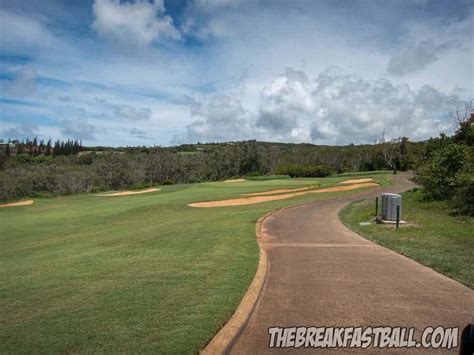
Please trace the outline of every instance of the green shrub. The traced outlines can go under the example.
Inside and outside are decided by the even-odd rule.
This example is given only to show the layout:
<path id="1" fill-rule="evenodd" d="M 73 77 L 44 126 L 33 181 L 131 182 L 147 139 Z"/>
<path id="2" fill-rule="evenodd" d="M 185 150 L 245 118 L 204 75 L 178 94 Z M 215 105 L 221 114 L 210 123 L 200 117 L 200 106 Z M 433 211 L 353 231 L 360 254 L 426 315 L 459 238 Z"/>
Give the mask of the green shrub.
<path id="1" fill-rule="evenodd" d="M 175 183 L 175 181 L 171 179 L 167 179 L 163 181 L 162 184 L 163 185 L 174 185 Z"/>
<path id="2" fill-rule="evenodd" d="M 258 171 L 254 171 L 254 172 L 247 173 L 246 175 L 247 179 L 249 177 L 255 177 L 260 176 L 260 173 Z"/>
<path id="3" fill-rule="evenodd" d="M 453 195 L 457 185 L 458 179 L 458 175 L 465 164 L 466 155 L 465 146 L 453 143 L 451 139 L 443 135 L 438 138 L 430 139 L 421 158 L 421 164 L 417 172 L 417 180 L 424 188 L 424 195 L 426 199 L 442 200 L 446 199 L 450 199 Z"/>
<path id="4" fill-rule="evenodd" d="M 453 201 L 453 213 L 456 214 L 474 216 L 474 175 L 467 173 L 463 173 L 458 177 L 457 186 L 455 190 Z"/>
<path id="5" fill-rule="evenodd" d="M 326 177 L 332 174 L 333 170 L 329 167 L 324 165 L 282 165 L 277 168 L 277 174 L 288 175 L 291 177 Z"/>
<path id="6" fill-rule="evenodd" d="M 138 189 L 136 190 L 142 189 L 149 188 L 153 186 L 154 184 L 147 182 L 143 182 L 145 183 L 138 183 L 131 186 L 131 189 Z"/>

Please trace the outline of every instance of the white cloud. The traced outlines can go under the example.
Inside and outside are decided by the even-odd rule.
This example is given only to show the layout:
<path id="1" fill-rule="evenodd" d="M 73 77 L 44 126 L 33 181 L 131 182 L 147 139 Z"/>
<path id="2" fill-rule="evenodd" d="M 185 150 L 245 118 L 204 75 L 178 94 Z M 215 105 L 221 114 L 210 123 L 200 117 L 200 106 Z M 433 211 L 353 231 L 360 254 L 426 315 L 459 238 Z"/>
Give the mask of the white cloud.
<path id="1" fill-rule="evenodd" d="M 32 139 L 38 135 L 37 131 L 38 127 L 36 124 L 28 123 L 22 123 L 14 127 L 7 129 L 3 132 L 3 136 L 8 138 L 15 139 L 24 139 L 28 138 Z"/>
<path id="2" fill-rule="evenodd" d="M 398 76 L 402 76 L 408 74 L 421 70 L 438 60 L 440 55 L 455 47 L 459 47 L 459 43 L 455 42 L 447 42 L 439 44 L 435 44 L 431 39 L 426 41 L 422 41 L 414 45 L 408 47 L 390 58 L 387 69 L 390 74 Z"/>
<path id="3" fill-rule="evenodd" d="M 88 140 L 94 140 L 94 135 L 96 131 L 95 127 L 91 124 L 85 119 L 67 119 L 61 121 L 60 124 L 62 128 L 62 134 L 66 137 L 75 139 Z"/>
<path id="4" fill-rule="evenodd" d="M 162 0 L 150 1 L 139 0 L 133 3 L 127 2 L 121 3 L 117 0 L 95 0 L 93 6 L 93 12 L 95 17 L 92 27 L 102 37 L 113 42 L 119 42 L 122 44 L 136 46 L 144 46 L 149 45 L 161 39 L 180 39 L 181 35 L 178 30 L 174 27 L 173 22 L 170 16 L 164 14 L 165 8 Z"/>
<path id="5" fill-rule="evenodd" d="M 149 120 L 151 116 L 152 112 L 150 108 L 143 107 L 139 108 L 134 107 L 129 105 L 119 105 L 121 106 L 117 106 L 115 110 L 115 114 L 120 117 L 135 121 L 142 120 Z"/>
<path id="6" fill-rule="evenodd" d="M 366 79 L 357 75 L 344 73 L 336 68 L 328 69 L 313 79 L 308 78 L 307 73 L 289 68 L 260 91 L 260 99 L 254 113 L 243 108 L 238 95 L 214 96 L 202 101 L 188 100 L 187 104 L 193 117 L 199 118 L 186 127 L 186 134 L 180 138 L 180 142 L 217 141 L 248 139 L 257 139 L 273 141 L 306 142 L 325 144 L 372 143 L 385 131 L 386 138 L 406 136 L 414 140 L 425 139 L 452 130 L 452 123 L 446 116 L 447 112 L 461 106 L 464 102 L 455 94 L 448 94 L 427 85 L 417 89 L 410 88 L 407 84 L 398 84 L 386 79 Z"/>
<path id="7" fill-rule="evenodd" d="M 0 41 L 0 46 L 4 51 L 9 50 L 13 52 L 18 52 L 30 54 L 34 50 L 41 48 L 50 48 L 59 43 L 51 32 L 47 29 L 45 25 L 30 17 L 22 15 L 12 12 L 0 9 L 0 28 L 1 32 Z"/>
<path id="8" fill-rule="evenodd" d="M 387 134 L 401 132 L 413 139 L 426 138 L 451 125 L 441 118 L 445 110 L 455 110 L 459 101 L 473 95 L 472 66 L 472 5 L 465 1 L 431 3 L 425 10 L 411 4 L 357 2 L 353 4 L 324 2 L 265 2 L 242 0 L 206 0 L 186 1 L 186 10 L 180 13 L 182 4 L 173 3 L 177 31 L 161 1 L 141 0 L 96 0 L 94 4 L 82 2 L 72 4 L 6 2 L 0 11 L 0 44 L 1 50 L 0 71 L 6 74 L 0 84 L 4 90 L 11 75 L 24 63 L 32 62 L 41 78 L 36 81 L 36 93 L 21 105 L 15 100 L 4 100 L 0 108 L 5 119 L 1 130 L 14 129 L 23 120 L 38 123 L 38 133 L 64 139 L 60 121 L 69 118 L 82 118 L 95 127 L 94 137 L 105 144 L 142 144 L 138 130 L 145 131 L 156 144 L 169 144 L 170 138 L 179 133 L 182 141 L 246 139 L 258 139 L 300 142 L 312 140 L 319 143 L 372 141 L 373 134 L 379 134 L 387 125 Z M 428 43 L 425 53 L 411 62 L 406 48 L 422 49 Z M 338 65 L 343 71 L 318 76 L 328 65 Z M 387 64 L 391 61 L 394 71 L 415 70 L 406 75 L 389 75 Z M 120 51 L 97 40 L 98 35 L 116 45 Z M 406 129 L 395 126 L 407 118 L 418 124 L 406 123 Z M 184 94 L 198 99 L 185 103 L 179 100 Z M 245 73 L 245 84 L 237 88 L 241 74 Z M 279 75 L 288 66 L 298 69 Z M 86 31 L 94 20 L 93 31 Z M 170 41 L 182 37 L 187 40 Z"/>
<path id="9" fill-rule="evenodd" d="M 314 111 L 315 105 L 311 92 L 309 80 L 304 72 L 295 70 L 291 68 L 287 68 L 284 74 L 280 76 L 269 85 L 263 88 L 260 94 L 259 115 L 258 119 L 256 123 L 258 127 L 277 132 L 284 130 L 289 130 L 298 129 L 298 118 Z"/>
<path id="10" fill-rule="evenodd" d="M 6 91 L 10 96 L 18 98 L 24 98 L 32 96 L 36 91 L 36 87 L 37 73 L 33 66 L 25 66 L 18 69 L 15 74 L 15 78 L 11 81 L 6 83 L 5 87 Z"/>
<path id="11" fill-rule="evenodd" d="M 146 131 L 140 129 L 134 128 L 133 128 L 129 130 L 129 133 L 130 135 L 140 139 L 147 140 L 152 140 L 152 138 L 148 136 Z"/>
<path id="12" fill-rule="evenodd" d="M 219 141 L 240 140 L 248 138 L 252 133 L 251 129 L 252 115 L 242 107 L 240 100 L 236 97 L 229 95 L 214 95 L 202 101 L 198 101 L 189 97 L 186 106 L 190 109 L 191 116 L 197 118 L 190 124 L 186 126 L 186 135 L 178 135 L 173 138 L 173 143 L 177 143 L 205 141 Z"/>

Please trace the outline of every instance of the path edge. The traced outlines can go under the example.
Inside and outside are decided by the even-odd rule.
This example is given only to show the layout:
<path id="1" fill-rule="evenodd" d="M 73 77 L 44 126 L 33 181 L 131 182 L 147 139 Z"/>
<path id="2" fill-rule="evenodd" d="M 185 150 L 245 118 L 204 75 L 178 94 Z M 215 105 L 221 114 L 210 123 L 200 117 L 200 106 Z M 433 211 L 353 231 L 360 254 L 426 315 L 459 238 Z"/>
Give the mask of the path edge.
<path id="1" fill-rule="evenodd" d="M 256 226 L 256 237 L 259 250 L 259 260 L 257 270 L 251 283 L 237 308 L 231 317 L 200 353 L 205 355 L 210 354 L 224 354 L 228 352 L 234 342 L 244 329 L 256 305 L 259 298 L 265 282 L 268 268 L 267 258 L 267 254 L 261 242 L 263 237 L 262 227 L 265 220 L 283 209 L 281 208 L 270 212 L 257 219 Z"/>
<path id="2" fill-rule="evenodd" d="M 269 212 L 256 220 L 256 237 L 259 250 L 259 260 L 256 273 L 251 283 L 237 308 L 229 319 L 200 352 L 200 354 L 206 355 L 217 354 L 227 354 L 238 337 L 241 334 L 248 322 L 252 313 L 256 306 L 266 279 L 268 267 L 267 258 L 267 254 L 262 243 L 263 237 L 262 227 L 266 219 L 276 214 L 285 210 L 309 204 L 317 203 L 322 201 L 310 201 L 280 208 Z M 344 196 L 338 196 L 327 200 L 335 200 L 364 193 L 364 192 L 382 189 L 382 185 L 374 188 L 348 194 Z"/>

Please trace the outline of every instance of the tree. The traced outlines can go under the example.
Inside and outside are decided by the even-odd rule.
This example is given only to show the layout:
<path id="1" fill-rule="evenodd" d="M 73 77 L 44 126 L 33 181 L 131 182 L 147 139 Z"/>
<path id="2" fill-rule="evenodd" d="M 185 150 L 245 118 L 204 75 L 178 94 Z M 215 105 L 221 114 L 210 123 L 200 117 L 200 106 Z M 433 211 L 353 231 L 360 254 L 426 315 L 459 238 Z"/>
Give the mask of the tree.
<path id="1" fill-rule="evenodd" d="M 401 138 L 397 138 L 390 141 L 380 143 L 376 146 L 378 150 L 378 155 L 382 158 L 385 163 L 393 172 L 395 175 L 397 172 L 397 159 L 399 159 Z"/>
<path id="2" fill-rule="evenodd" d="M 466 153 L 466 158 L 463 166 L 457 177 L 456 185 L 453 198 L 453 211 L 455 214 L 474 215 L 474 109 L 473 100 L 471 100 L 465 107 L 462 115 L 461 116 L 457 110 L 456 121 L 458 125 L 454 136 L 452 141 L 465 148 Z"/>
<path id="3" fill-rule="evenodd" d="M 452 198 L 458 184 L 458 176 L 465 163 L 466 155 L 466 151 L 464 146 L 459 144 L 453 143 L 452 139 L 443 134 L 438 138 L 434 138 L 430 139 L 421 157 L 421 163 L 417 173 L 417 180 L 424 188 L 424 194 L 427 199 L 443 200 Z"/>
<path id="4" fill-rule="evenodd" d="M 49 139 L 46 144 L 46 148 L 45 153 L 46 156 L 50 156 L 51 154 L 51 147 L 52 149 L 51 144 L 52 144 L 51 139 Z"/>
<path id="5" fill-rule="evenodd" d="M 457 127 L 455 134 L 453 138 L 456 143 L 461 143 L 470 146 L 474 146 L 474 100 L 471 98 L 470 102 L 465 105 L 464 109 L 458 110 L 454 113 L 451 113 Z"/>

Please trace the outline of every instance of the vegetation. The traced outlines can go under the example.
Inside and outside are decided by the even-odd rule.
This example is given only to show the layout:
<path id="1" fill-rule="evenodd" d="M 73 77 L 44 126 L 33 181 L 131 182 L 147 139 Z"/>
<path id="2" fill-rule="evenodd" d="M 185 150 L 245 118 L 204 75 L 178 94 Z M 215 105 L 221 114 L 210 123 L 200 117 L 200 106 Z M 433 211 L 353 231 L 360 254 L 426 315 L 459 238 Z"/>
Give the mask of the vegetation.
<path id="1" fill-rule="evenodd" d="M 64 141 L 66 151 L 71 151 L 71 155 L 61 154 L 19 154 L 7 157 L 0 148 L 0 200 L 10 200 L 31 196 L 58 195 L 105 190 L 130 188 L 135 186 L 163 184 L 167 180 L 179 183 L 187 183 L 223 180 L 238 176 L 281 175 L 288 175 L 292 177 L 321 177 L 336 173 L 378 170 L 390 168 L 385 159 L 380 145 L 369 145 L 334 147 L 299 144 L 270 143 L 251 141 L 226 143 L 186 145 L 166 148 L 158 147 L 134 147 L 116 148 L 93 147 L 81 148 L 80 154 L 73 154 L 78 149 Z M 412 167 L 418 153 L 423 148 L 423 143 L 411 143 L 404 139 L 404 145 L 408 147 L 402 151 L 400 142 L 396 162 L 399 170 Z M 403 165 L 401 161 L 410 162 Z"/>
<path id="2" fill-rule="evenodd" d="M 364 236 L 372 241 L 409 257 L 474 289 L 474 274 L 471 269 L 474 264 L 474 239 L 472 235 L 474 228 L 474 217 L 454 217 L 449 214 L 451 205 L 446 201 L 425 201 L 422 190 L 403 193 L 403 218 L 409 224 L 398 229 L 373 223 L 369 225 L 360 225 L 361 222 L 373 221 L 375 204 L 374 200 L 366 200 L 353 203 L 341 211 L 340 215 L 343 222 L 350 228 L 359 234 Z"/>
<path id="3" fill-rule="evenodd" d="M 438 200 L 449 201 L 454 214 L 474 215 L 474 129 L 474 109 L 469 105 L 466 114 L 458 123 L 458 129 L 453 137 L 448 137 L 442 134 L 437 138 L 430 139 L 422 152 L 417 169 L 417 180 L 423 187 L 423 195 L 426 200 Z"/>
<path id="4" fill-rule="evenodd" d="M 69 140 L 65 141 L 57 140 L 52 146 L 52 140 L 50 139 L 46 142 L 35 137 L 32 141 L 28 138 L 25 140 L 8 140 L 8 143 L 12 143 L 15 147 L 15 154 L 26 154 L 34 156 L 40 155 L 49 156 L 71 155 L 79 153 L 82 148 L 82 142 L 78 140 Z M 4 152 L 6 157 L 7 157 L 13 154 L 10 147 L 10 144 L 6 144 Z"/>
<path id="5" fill-rule="evenodd" d="M 325 177 L 329 176 L 333 173 L 333 169 L 331 167 L 323 165 L 300 165 L 293 164 L 289 165 L 282 165 L 277 168 L 277 174 L 283 175 L 287 175 L 291 177 Z"/>
<path id="6" fill-rule="evenodd" d="M 259 181 L 268 180 L 284 179 L 288 179 L 292 178 L 288 175 L 262 175 L 260 176 L 246 176 L 246 179 L 249 180 L 255 180 Z"/>
<path id="7" fill-rule="evenodd" d="M 295 203 L 328 198 L 356 192 L 309 194 L 290 199 L 245 206 L 205 209 L 187 207 L 186 203 L 236 197 L 243 193 L 285 188 L 296 188 L 318 184 L 324 188 L 351 176 L 319 179 L 289 179 L 262 181 L 249 181 L 232 184 L 221 182 L 164 186 L 160 192 L 126 197 L 103 197 L 87 194 L 36 200 L 32 206 L 0 209 L 0 258 L 2 262 L 0 281 L 0 353 L 190 353 L 199 351 L 232 314 L 254 275 L 258 261 L 258 250 L 255 238 L 255 221 L 266 212 Z M 383 185 L 388 183 L 387 175 L 377 174 L 374 178 Z"/>

